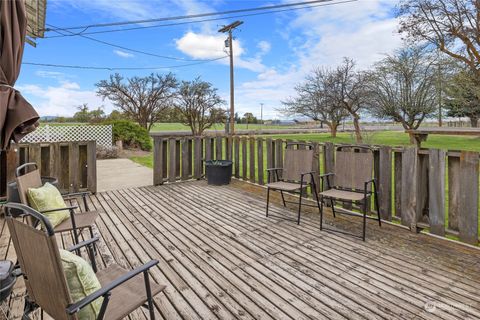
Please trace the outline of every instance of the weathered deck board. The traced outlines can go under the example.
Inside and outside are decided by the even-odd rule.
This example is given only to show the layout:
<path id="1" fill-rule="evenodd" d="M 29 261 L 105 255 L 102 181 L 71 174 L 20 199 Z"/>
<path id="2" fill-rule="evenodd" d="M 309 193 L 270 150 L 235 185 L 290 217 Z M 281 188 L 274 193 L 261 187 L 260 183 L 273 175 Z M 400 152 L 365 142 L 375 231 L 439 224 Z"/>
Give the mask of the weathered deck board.
<path id="1" fill-rule="evenodd" d="M 423 235 L 416 235 L 400 228 L 388 225 L 378 228 L 373 221 L 368 223 L 366 243 L 352 237 L 318 230 L 318 214 L 305 213 L 301 225 L 279 218 L 264 216 L 264 189 L 236 182 L 227 187 L 211 187 L 202 180 L 100 193 L 89 198 L 89 206 L 102 211 L 95 232 L 101 236 L 99 247 L 98 263 L 103 267 L 114 261 L 127 268 L 132 268 L 151 259 L 159 259 L 160 265 L 152 270 L 152 280 L 169 285 L 166 290 L 155 298 L 158 319 L 422 319 L 480 319 L 480 273 L 480 251 Z M 361 220 L 341 217 L 333 221 L 328 213 L 328 222 L 333 227 L 359 231 Z M 0 236 L 0 254 L 15 259 L 12 248 L 8 249 L 8 230 L 4 229 Z M 271 209 L 276 216 L 287 216 L 295 212 L 273 205 Z M 138 309 L 129 319 L 146 319 L 146 312 Z M 14 302 L 15 315 L 20 315 L 22 304 L 20 296 Z M 65 234 L 62 241 L 68 246 L 71 242 L 71 238 Z M 424 306 L 430 303 L 436 309 L 432 311 Z"/>

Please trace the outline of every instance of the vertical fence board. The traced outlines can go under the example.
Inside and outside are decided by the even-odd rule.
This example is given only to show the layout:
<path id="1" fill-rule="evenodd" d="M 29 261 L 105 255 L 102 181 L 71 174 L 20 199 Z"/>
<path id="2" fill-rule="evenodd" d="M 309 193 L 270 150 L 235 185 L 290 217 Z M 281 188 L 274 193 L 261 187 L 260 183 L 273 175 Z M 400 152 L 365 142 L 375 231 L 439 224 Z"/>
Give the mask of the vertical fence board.
<path id="1" fill-rule="evenodd" d="M 208 161 L 212 160 L 212 139 L 208 137 L 206 137 L 205 140 L 205 160 Z"/>
<path id="2" fill-rule="evenodd" d="M 320 171 L 320 147 L 319 143 L 316 142 L 312 143 L 312 144 L 314 152 L 313 158 L 312 171 L 314 171 L 314 182 L 316 186 L 316 189 L 317 193 L 315 193 L 313 189 L 312 192 L 314 195 L 314 199 L 317 199 L 318 195 L 320 191 L 320 177 L 319 179 Z"/>
<path id="3" fill-rule="evenodd" d="M 195 137 L 194 140 L 194 178 L 196 179 L 200 179 L 203 173 L 202 166 L 202 152 L 203 148 L 202 142 L 203 140 L 199 137 Z"/>
<path id="4" fill-rule="evenodd" d="M 416 217 L 417 195 L 417 148 L 407 148 L 403 151 L 402 160 L 402 185 L 409 187 L 402 188 L 401 199 L 401 207 L 402 217 L 401 221 L 403 225 L 408 226 L 412 231 L 416 231 Z"/>
<path id="5" fill-rule="evenodd" d="M 274 152 L 273 143 L 271 138 L 267 138 L 266 141 L 266 151 L 267 165 L 267 169 L 272 168 L 274 168 Z"/>
<path id="6" fill-rule="evenodd" d="M 450 156 L 448 158 L 448 197 L 449 201 L 448 206 L 448 228 L 452 230 L 458 231 L 459 227 L 458 218 L 460 214 L 459 212 L 460 208 L 460 182 L 461 184 L 460 175 L 460 157 Z"/>
<path id="7" fill-rule="evenodd" d="M 87 146 L 85 145 L 79 145 L 79 150 L 78 167 L 79 185 L 79 189 L 81 189 L 86 188 L 88 184 L 87 180 L 88 172 L 88 153 Z"/>
<path id="8" fill-rule="evenodd" d="M 181 161 L 181 142 L 180 140 L 176 140 L 175 143 L 175 177 L 180 177 Z"/>
<path id="9" fill-rule="evenodd" d="M 77 192 L 78 190 L 79 176 L 78 178 L 79 169 L 79 165 L 78 161 L 79 155 L 79 147 L 78 142 L 73 142 L 69 144 L 69 181 L 70 183 L 69 188 L 70 192 Z"/>
<path id="10" fill-rule="evenodd" d="M 7 183 L 15 180 L 15 170 L 19 165 L 18 151 L 18 147 L 16 145 L 12 145 L 11 149 L 6 151 L 5 153 L 6 161 L 6 181 Z"/>
<path id="11" fill-rule="evenodd" d="M 257 166 L 258 184 L 263 185 L 264 183 L 264 172 L 263 165 L 264 161 L 263 154 L 263 138 L 258 138 L 257 141 Z"/>
<path id="12" fill-rule="evenodd" d="M 193 157 L 193 138 L 189 138 L 187 144 L 188 142 L 187 155 L 188 160 L 187 163 L 187 174 L 188 178 L 192 178 L 193 176 L 193 169 L 192 167 L 194 162 Z"/>
<path id="13" fill-rule="evenodd" d="M 189 175 L 189 168 L 188 170 L 189 162 L 189 154 L 188 150 L 189 144 L 189 140 L 188 138 L 184 138 L 181 142 L 181 180 L 187 180 Z"/>
<path id="14" fill-rule="evenodd" d="M 437 235 L 444 236 L 445 234 L 445 186 L 446 152 L 438 149 L 430 149 L 429 152 L 429 210 L 430 232 Z"/>
<path id="15" fill-rule="evenodd" d="M 169 160 L 168 164 L 169 166 L 168 171 L 169 169 L 168 176 L 168 181 L 173 183 L 176 179 L 176 139 L 174 138 L 170 138 L 169 141 L 169 152 L 168 157 L 169 155 Z"/>
<path id="16" fill-rule="evenodd" d="M 382 146 L 379 151 L 379 177 L 378 184 L 379 204 L 380 214 L 381 218 L 390 221 L 392 220 L 391 206 L 392 202 L 392 156 L 391 147 Z"/>
<path id="17" fill-rule="evenodd" d="M 40 170 L 42 166 L 41 156 L 41 152 L 40 145 L 37 143 L 31 143 L 33 144 L 29 144 L 28 151 L 28 161 L 31 162 L 35 162 Z"/>
<path id="18" fill-rule="evenodd" d="M 232 161 L 233 159 L 233 152 L 232 154 L 233 148 L 233 138 L 232 136 L 228 136 L 227 138 L 226 136 L 226 159 Z"/>
<path id="19" fill-rule="evenodd" d="M 458 219 L 459 235 L 460 240 L 470 244 L 477 245 L 478 243 L 478 205 L 479 163 L 479 152 L 463 151 L 462 150 L 460 158 L 460 179 L 461 183 L 460 190 L 460 207 Z"/>
<path id="20" fill-rule="evenodd" d="M 324 173 L 334 173 L 335 160 L 335 147 L 333 143 L 327 142 L 324 146 L 324 153 L 323 151 L 324 159 L 324 164 L 323 162 L 324 168 Z M 334 183 L 334 177 L 330 177 L 328 179 L 329 182 L 333 187 Z"/>
<path id="21" fill-rule="evenodd" d="M 255 137 L 250 137 L 249 142 L 249 181 L 253 183 L 255 183 L 256 179 L 255 175 L 256 171 L 255 164 L 255 155 L 256 151 L 255 146 Z"/>
<path id="22" fill-rule="evenodd" d="M 61 161 L 60 159 L 61 164 L 61 168 L 59 172 L 60 173 L 58 177 L 60 187 L 61 186 L 62 191 L 69 191 L 70 187 L 69 179 L 70 173 L 69 175 L 70 170 L 69 161 L 69 146 L 67 145 L 62 145 L 61 143 L 60 147 Z"/>
<path id="23" fill-rule="evenodd" d="M 217 136 L 215 140 L 216 150 L 216 154 L 215 159 L 218 160 L 223 160 L 223 137 L 219 136 Z"/>
<path id="24" fill-rule="evenodd" d="M 401 218 L 401 203 L 402 181 L 402 152 L 394 152 L 394 198 L 395 215 L 397 218 Z"/>
<path id="25" fill-rule="evenodd" d="M 154 185 L 159 185 L 163 183 L 163 167 L 167 165 L 163 161 L 163 139 L 156 137 L 155 136 L 154 141 L 153 163 L 153 181 Z"/>
<path id="26" fill-rule="evenodd" d="M 96 149 L 96 141 L 89 141 L 87 145 L 88 154 L 87 157 L 87 187 L 90 192 L 95 193 L 97 192 L 97 169 L 96 162 L 97 164 Z"/>
<path id="27" fill-rule="evenodd" d="M 234 174 L 236 178 L 239 178 L 240 176 L 240 138 L 237 136 L 233 138 L 234 150 Z"/>
<path id="28" fill-rule="evenodd" d="M 247 180 L 247 139 L 244 137 L 241 138 L 242 150 L 242 178 L 243 180 Z"/>
<path id="29" fill-rule="evenodd" d="M 276 139 L 275 142 L 275 167 L 282 168 L 283 168 L 283 140 L 281 139 Z M 279 171 L 280 178 L 282 178 L 282 171 Z"/>
<path id="30" fill-rule="evenodd" d="M 423 222 L 428 222 L 428 206 L 429 202 L 428 195 L 429 197 L 428 187 L 429 189 L 428 183 L 429 159 L 428 155 L 424 154 L 418 154 L 417 183 L 417 211 L 416 222 L 422 221 Z"/>

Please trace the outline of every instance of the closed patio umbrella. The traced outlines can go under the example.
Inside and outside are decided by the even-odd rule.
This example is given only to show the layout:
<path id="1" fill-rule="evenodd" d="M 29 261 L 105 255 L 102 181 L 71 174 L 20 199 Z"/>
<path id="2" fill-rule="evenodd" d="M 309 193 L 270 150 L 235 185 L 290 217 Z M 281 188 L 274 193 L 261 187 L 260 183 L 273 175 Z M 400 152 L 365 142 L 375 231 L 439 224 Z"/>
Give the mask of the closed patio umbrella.
<path id="1" fill-rule="evenodd" d="M 1 130 L 0 141 L 0 147 L 3 151 L 8 148 L 12 139 L 17 142 L 28 133 L 36 129 L 39 117 L 37 113 L 34 109 L 17 90 L 13 88 L 20 72 L 26 34 L 27 22 L 24 0 L 17 1 L 0 1 L 0 126 Z"/>

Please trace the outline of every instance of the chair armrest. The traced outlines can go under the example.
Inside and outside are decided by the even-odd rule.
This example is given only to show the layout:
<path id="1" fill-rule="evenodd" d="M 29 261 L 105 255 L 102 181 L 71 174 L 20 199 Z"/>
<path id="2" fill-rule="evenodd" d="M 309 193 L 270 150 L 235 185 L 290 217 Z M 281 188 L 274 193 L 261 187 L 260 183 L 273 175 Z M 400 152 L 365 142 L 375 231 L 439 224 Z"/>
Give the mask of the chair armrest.
<path id="1" fill-rule="evenodd" d="M 310 171 L 309 172 L 305 172 L 301 173 L 301 175 L 305 175 L 312 174 L 310 175 L 317 173 L 314 171 Z"/>
<path id="2" fill-rule="evenodd" d="M 364 183 L 364 187 L 365 193 L 366 193 L 368 189 L 368 185 L 371 184 L 372 184 L 375 189 L 376 187 L 376 179 L 374 178 L 370 180 L 369 180 Z M 372 193 L 371 189 L 369 192 L 368 190 L 368 193 Z"/>
<path id="3" fill-rule="evenodd" d="M 334 176 L 336 174 L 332 173 L 328 173 L 324 174 L 318 176 L 322 179 L 323 179 L 330 176 Z"/>
<path id="4" fill-rule="evenodd" d="M 89 191 L 85 191 L 85 192 L 66 193 L 61 194 L 63 198 L 64 197 L 76 197 L 80 196 L 84 197 L 91 194 Z"/>
<path id="5" fill-rule="evenodd" d="M 67 206 L 63 208 L 50 209 L 41 211 L 38 211 L 43 214 L 45 213 L 56 212 L 54 211 L 69 210 L 71 212 L 79 207 L 77 206 Z"/>
<path id="6" fill-rule="evenodd" d="M 151 261 L 128 272 L 109 283 L 100 289 L 96 291 L 79 301 L 68 306 L 67 306 L 66 310 L 69 315 L 79 312 L 80 310 L 94 301 L 99 298 L 107 295 L 115 288 L 139 274 L 147 271 L 151 268 L 160 262 L 157 260 L 151 260 Z"/>
<path id="7" fill-rule="evenodd" d="M 81 242 L 68 248 L 67 247 L 67 251 L 73 252 L 74 251 L 86 246 L 92 245 L 100 239 L 96 236 L 94 237 L 89 239 Z"/>

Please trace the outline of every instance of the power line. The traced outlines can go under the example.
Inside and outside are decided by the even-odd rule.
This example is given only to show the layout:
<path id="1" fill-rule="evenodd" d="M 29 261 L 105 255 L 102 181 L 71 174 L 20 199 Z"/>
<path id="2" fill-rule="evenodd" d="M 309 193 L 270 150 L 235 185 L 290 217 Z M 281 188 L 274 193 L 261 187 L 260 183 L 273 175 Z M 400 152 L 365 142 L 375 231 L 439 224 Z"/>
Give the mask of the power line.
<path id="1" fill-rule="evenodd" d="M 22 64 L 27 65 L 49 67 L 58 68 L 75 69 L 98 70 L 106 70 L 110 71 L 121 70 L 154 70 L 167 69 L 187 67 L 211 62 L 214 60 L 205 60 L 202 61 L 186 64 L 167 66 L 142 67 L 103 67 L 91 66 L 75 65 L 53 64 L 48 63 L 26 62 L 22 62 Z M 218 60 L 223 59 L 227 57 L 227 56 L 215 59 Z"/>
<path id="2" fill-rule="evenodd" d="M 192 24 L 199 23 L 216 21 L 230 19 L 247 17 L 264 15 L 277 13 L 289 11 L 294 11 L 315 8 L 355 2 L 359 0 L 346 0 L 344 1 L 338 1 L 334 3 L 324 3 L 293 8 L 274 10 L 267 12 L 250 13 L 250 14 L 235 15 L 222 17 L 179 22 L 146 26 L 142 26 L 126 28 L 97 31 L 85 32 L 88 28 L 80 32 L 72 32 L 69 34 L 63 34 L 51 36 L 46 36 L 42 39 L 47 39 L 87 35 L 119 32 L 158 28 Z"/>
<path id="3" fill-rule="evenodd" d="M 160 58 L 173 60 L 180 61 L 187 61 L 193 62 L 202 61 L 214 61 L 225 58 L 223 57 L 212 59 L 187 59 L 175 57 L 161 55 L 149 52 L 139 50 L 130 48 L 112 43 L 94 38 L 80 34 L 77 36 L 96 42 L 113 47 L 121 49 L 127 51 L 138 53 L 145 55 L 152 56 Z M 62 28 L 58 28 L 50 24 L 46 24 L 48 25 L 56 28 L 55 32 L 59 33 L 59 34 L 63 35 L 62 31 L 57 31 Z M 72 32 L 66 29 L 63 31 L 67 32 L 71 33 Z"/>
<path id="4" fill-rule="evenodd" d="M 84 32 L 88 29 L 93 28 L 116 26 L 134 24 L 138 24 L 156 22 L 165 21 L 180 20 L 196 18 L 219 15 L 232 14 L 244 12 L 258 11 L 271 10 L 275 9 L 308 5 L 329 2 L 334 0 L 315 0 L 313 1 L 309 1 L 276 5 L 267 6 L 250 8 L 233 10 L 214 12 L 181 16 L 166 17 L 150 19 L 136 20 L 125 21 L 121 22 L 103 23 L 93 24 L 80 26 L 66 27 L 60 29 L 65 30 L 74 30 L 83 29 Z M 55 29 L 50 29 L 48 28 L 43 31 L 55 31 Z"/>

